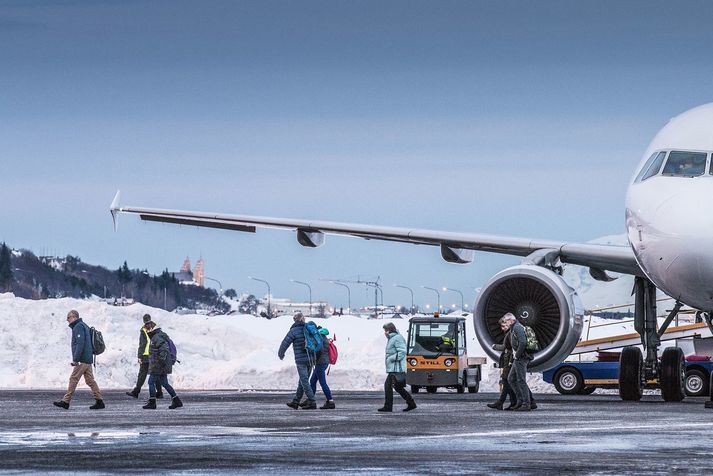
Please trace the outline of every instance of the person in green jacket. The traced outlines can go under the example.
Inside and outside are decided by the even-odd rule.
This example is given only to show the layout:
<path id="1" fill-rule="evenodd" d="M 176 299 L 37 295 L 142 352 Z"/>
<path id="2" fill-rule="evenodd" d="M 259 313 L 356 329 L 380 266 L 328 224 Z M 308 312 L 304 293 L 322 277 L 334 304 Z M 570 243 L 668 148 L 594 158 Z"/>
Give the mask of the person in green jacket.
<path id="1" fill-rule="evenodd" d="M 417 408 L 416 404 L 412 396 L 405 390 L 406 378 L 406 358 L 407 348 L 405 339 L 398 332 L 393 323 L 387 323 L 383 327 L 387 342 L 385 352 L 385 362 L 387 377 L 384 384 L 385 394 L 385 405 L 377 411 L 382 412 L 392 412 L 393 406 L 393 390 L 395 389 L 406 402 L 408 406 L 402 410 L 406 412 Z"/>

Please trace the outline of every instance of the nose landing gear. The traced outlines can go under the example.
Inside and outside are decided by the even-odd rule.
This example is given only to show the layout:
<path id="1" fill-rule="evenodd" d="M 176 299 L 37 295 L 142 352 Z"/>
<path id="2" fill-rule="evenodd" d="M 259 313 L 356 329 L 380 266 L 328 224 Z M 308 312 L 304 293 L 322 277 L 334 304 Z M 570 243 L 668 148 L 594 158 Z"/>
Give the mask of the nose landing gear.
<path id="1" fill-rule="evenodd" d="M 620 358 L 619 381 L 619 393 L 622 400 L 629 401 L 637 401 L 641 399 L 643 389 L 647 381 L 658 379 L 661 389 L 662 397 L 665 401 L 676 402 L 682 401 L 685 396 L 685 360 L 682 350 L 677 347 L 668 347 L 664 352 L 660 363 L 658 359 L 658 349 L 660 345 L 660 339 L 680 309 L 681 303 L 677 302 L 659 329 L 656 314 L 656 286 L 646 278 L 636 277 L 634 291 L 635 297 L 635 318 L 634 327 L 641 337 L 642 346 L 646 352 L 645 359 L 638 347 L 629 346 L 623 349 Z M 713 409 L 713 397 L 711 403 Z"/>

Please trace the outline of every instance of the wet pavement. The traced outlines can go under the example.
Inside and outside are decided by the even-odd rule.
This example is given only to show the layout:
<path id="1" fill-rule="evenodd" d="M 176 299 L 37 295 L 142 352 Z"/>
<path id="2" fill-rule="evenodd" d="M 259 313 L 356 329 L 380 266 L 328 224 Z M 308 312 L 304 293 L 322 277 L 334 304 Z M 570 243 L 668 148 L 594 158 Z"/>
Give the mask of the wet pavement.
<path id="1" fill-rule="evenodd" d="M 383 401 L 380 393 L 335 393 L 336 410 L 294 411 L 284 405 L 290 398 L 287 393 L 182 392 L 185 408 L 168 411 L 169 400 L 160 401 L 158 410 L 141 410 L 142 399 L 135 400 L 119 392 L 105 392 L 106 410 L 91 411 L 87 407 L 93 402 L 87 392 L 78 392 L 69 411 L 53 407 L 50 402 L 61 397 L 62 391 L 0 391 L 0 474 L 28 472 L 153 473 L 207 474 L 235 472 L 309 474 L 346 473 L 453 474 L 461 473 L 506 474 L 538 473 L 637 474 L 710 473 L 713 462 L 713 410 L 704 410 L 703 399 L 689 399 L 679 404 L 666 404 L 656 396 L 648 396 L 640 403 L 620 402 L 616 396 L 598 395 L 571 397 L 556 395 L 538 395 L 539 409 L 528 414 L 490 410 L 484 405 L 495 397 L 491 394 L 417 394 L 418 410 L 403 414 L 400 401 L 392 414 L 376 413 Z"/>

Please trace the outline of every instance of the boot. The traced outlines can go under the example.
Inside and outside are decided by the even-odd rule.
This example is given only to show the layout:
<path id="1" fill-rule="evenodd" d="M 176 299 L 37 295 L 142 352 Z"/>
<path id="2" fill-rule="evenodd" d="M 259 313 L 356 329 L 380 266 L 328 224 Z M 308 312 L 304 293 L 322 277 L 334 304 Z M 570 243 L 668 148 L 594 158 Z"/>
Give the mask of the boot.
<path id="1" fill-rule="evenodd" d="M 296 410 L 299 409 L 299 403 L 294 401 L 287 403 L 286 405 L 291 408 Z"/>
<path id="2" fill-rule="evenodd" d="M 501 401 L 495 401 L 497 402 L 487 404 L 487 407 L 497 410 L 503 410 L 503 402 Z"/>
<path id="3" fill-rule="evenodd" d="M 412 401 L 407 402 L 407 407 L 401 411 L 405 412 L 408 412 L 412 410 L 417 408 L 417 406 L 414 400 L 410 400 Z"/>
<path id="4" fill-rule="evenodd" d="M 512 410 L 516 410 L 522 406 L 522 403 L 518 402 L 514 405 L 510 405 L 512 406 L 508 408 Z"/>
<path id="5" fill-rule="evenodd" d="M 156 409 L 156 399 L 154 398 L 150 398 L 146 404 L 141 408 L 146 409 Z"/>
<path id="6" fill-rule="evenodd" d="M 178 396 L 176 396 L 172 398 L 172 402 L 170 406 L 167 408 L 171 409 L 174 409 L 179 408 L 183 406 L 182 402 Z"/>
<path id="7" fill-rule="evenodd" d="M 134 398 L 138 398 L 139 394 L 139 392 L 137 392 L 134 388 L 134 390 L 127 392 L 126 391 L 126 395 Z"/>
<path id="8" fill-rule="evenodd" d="M 53 405 L 57 407 L 65 409 L 69 409 L 69 403 L 65 402 L 62 400 L 58 401 L 53 402 Z"/>
<path id="9" fill-rule="evenodd" d="M 523 404 L 517 408 L 514 409 L 514 411 L 523 411 L 521 412 L 531 411 L 531 407 L 529 403 L 525 403 Z"/>
<path id="10" fill-rule="evenodd" d="M 298 406 L 303 409 L 310 405 L 310 400 L 306 399 L 300 403 L 299 404 Z"/>
<path id="11" fill-rule="evenodd" d="M 312 400 L 307 400 L 308 404 L 302 407 L 302 409 L 306 410 L 310 410 L 317 409 L 316 401 Z"/>
<path id="12" fill-rule="evenodd" d="M 327 400 L 324 404 L 324 405 L 319 408 L 321 409 L 336 409 L 335 404 L 333 400 Z"/>
<path id="13" fill-rule="evenodd" d="M 516 403 L 509 403 L 511 404 L 507 407 L 503 408 L 503 410 L 508 411 L 512 411 L 517 406 Z"/>
<path id="14" fill-rule="evenodd" d="M 95 401 L 97 402 L 93 405 L 89 407 L 89 408 L 93 410 L 100 409 L 104 409 L 105 407 L 104 401 L 100 399 Z"/>
<path id="15" fill-rule="evenodd" d="M 531 410 L 535 410 L 537 407 L 537 405 L 533 399 L 530 404 L 530 408 Z"/>
<path id="16" fill-rule="evenodd" d="M 379 412 L 392 412 L 392 410 L 391 408 L 383 407 L 376 410 Z"/>

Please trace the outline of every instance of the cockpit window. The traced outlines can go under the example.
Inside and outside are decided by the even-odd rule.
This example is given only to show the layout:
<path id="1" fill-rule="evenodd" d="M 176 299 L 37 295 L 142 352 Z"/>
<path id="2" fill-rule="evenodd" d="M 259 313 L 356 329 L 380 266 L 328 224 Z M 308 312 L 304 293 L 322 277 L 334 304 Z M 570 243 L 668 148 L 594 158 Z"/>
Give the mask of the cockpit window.
<path id="1" fill-rule="evenodd" d="M 657 175 L 661 167 L 666 156 L 665 150 L 660 152 L 654 152 L 650 158 L 645 163 L 635 181 L 638 182 L 643 181 L 653 176 Z"/>
<path id="2" fill-rule="evenodd" d="M 701 176 L 705 172 L 707 153 L 678 151 L 671 151 L 665 166 L 662 172 L 663 175 L 689 177 Z"/>

